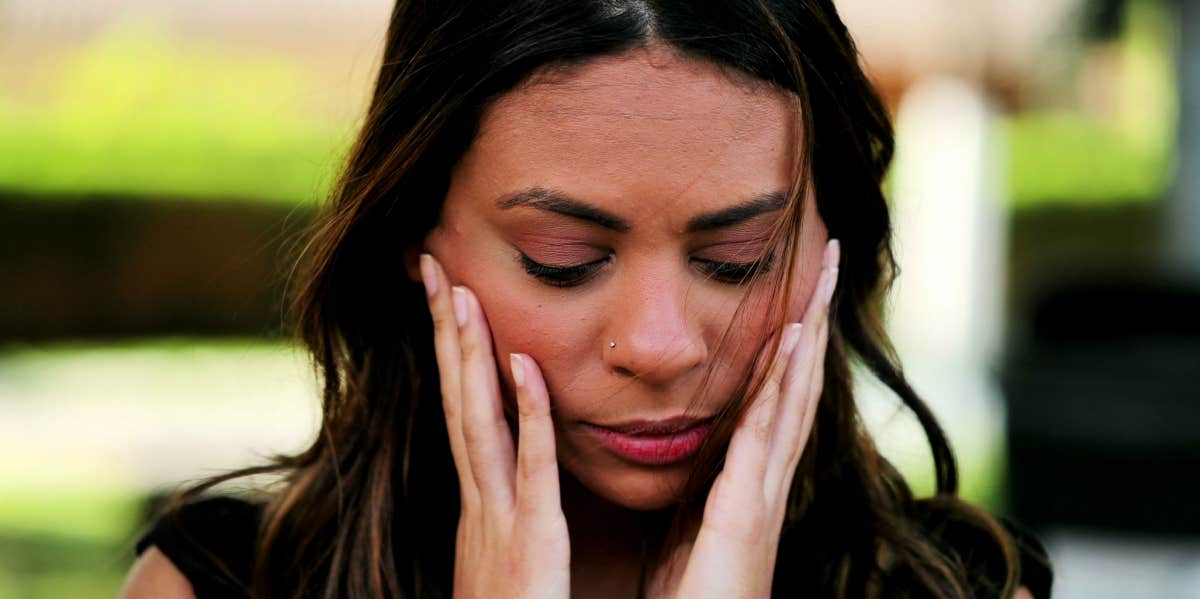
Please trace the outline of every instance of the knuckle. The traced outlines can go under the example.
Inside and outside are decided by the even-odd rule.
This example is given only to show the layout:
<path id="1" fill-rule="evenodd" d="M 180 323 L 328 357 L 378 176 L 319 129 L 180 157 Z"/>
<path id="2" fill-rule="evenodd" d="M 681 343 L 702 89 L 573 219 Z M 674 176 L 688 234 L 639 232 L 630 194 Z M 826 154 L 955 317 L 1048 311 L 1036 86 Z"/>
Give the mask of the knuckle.
<path id="1" fill-rule="evenodd" d="M 457 407 L 457 403 L 452 401 L 444 400 L 443 403 L 443 411 L 446 419 L 451 422 L 457 422 L 461 417 L 461 410 Z M 448 396 L 443 389 L 443 397 L 448 397 Z"/>
<path id="2" fill-rule="evenodd" d="M 464 361 L 478 357 L 482 352 L 483 347 L 479 340 L 475 335 L 467 334 L 462 334 L 459 340 L 459 347 L 461 356 Z"/>
<path id="3" fill-rule="evenodd" d="M 474 338 L 470 335 L 461 335 L 458 341 L 459 349 L 463 357 L 469 356 L 476 352 L 478 345 Z"/>
<path id="4" fill-rule="evenodd" d="M 442 310 L 435 309 L 430 311 L 435 332 L 442 332 L 452 327 L 457 328 L 456 322 Z"/>
<path id="5" fill-rule="evenodd" d="M 465 420 L 463 421 L 462 431 L 464 442 L 468 447 L 473 447 L 478 445 L 483 440 L 484 436 L 479 427 Z"/>
<path id="6" fill-rule="evenodd" d="M 777 397 L 781 394 L 783 377 L 781 372 L 775 373 L 765 381 L 761 389 L 759 401 L 766 399 L 771 399 Z"/>
<path id="7" fill-rule="evenodd" d="M 764 422 L 760 421 L 753 424 L 751 428 L 751 432 L 754 436 L 755 439 L 761 442 L 768 442 L 772 436 L 773 428 L 769 422 Z"/>
<path id="8" fill-rule="evenodd" d="M 555 461 L 551 455 L 543 451 L 525 452 L 522 461 L 522 467 L 518 468 L 517 474 L 521 483 L 533 483 L 542 478 L 549 467 L 553 466 Z"/>
<path id="9" fill-rule="evenodd" d="M 535 407 L 532 407 L 523 402 L 518 402 L 518 406 L 517 417 L 519 425 L 523 427 L 526 425 L 536 425 L 544 421 L 549 417 L 548 413 Z"/>
<path id="10" fill-rule="evenodd" d="M 465 489 L 460 490 L 460 504 L 461 502 L 459 525 L 460 530 L 472 527 L 477 527 L 481 517 L 480 513 L 483 509 L 483 505 L 477 493 L 469 492 Z"/>

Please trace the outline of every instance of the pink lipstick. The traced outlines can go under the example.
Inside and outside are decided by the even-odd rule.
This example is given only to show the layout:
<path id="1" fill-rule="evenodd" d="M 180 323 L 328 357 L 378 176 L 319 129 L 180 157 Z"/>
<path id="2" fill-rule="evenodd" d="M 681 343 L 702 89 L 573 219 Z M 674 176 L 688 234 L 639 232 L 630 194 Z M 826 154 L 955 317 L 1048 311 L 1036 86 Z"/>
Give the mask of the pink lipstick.
<path id="1" fill-rule="evenodd" d="M 622 459 L 642 465 L 666 465 L 678 463 L 694 456 L 712 429 L 712 420 L 687 417 L 677 417 L 664 420 L 650 421 L 637 421 L 615 425 L 600 425 L 588 424 L 588 428 L 605 448 Z"/>

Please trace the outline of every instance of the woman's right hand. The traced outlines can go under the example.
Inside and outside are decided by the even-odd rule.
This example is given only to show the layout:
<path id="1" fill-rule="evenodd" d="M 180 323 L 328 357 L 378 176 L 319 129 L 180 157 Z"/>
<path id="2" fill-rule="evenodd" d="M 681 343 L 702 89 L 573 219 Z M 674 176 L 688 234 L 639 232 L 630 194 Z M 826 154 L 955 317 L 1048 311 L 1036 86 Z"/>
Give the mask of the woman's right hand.
<path id="1" fill-rule="evenodd" d="M 451 448 L 459 478 L 462 506 L 457 530 L 453 596 L 457 599 L 493 598 L 564 599 L 569 596 L 570 547 L 567 526 L 561 505 L 554 434 L 547 390 L 538 365 L 527 355 L 512 354 L 511 363 L 517 398 L 519 445 L 514 451 L 512 435 L 504 416 L 490 330 L 477 298 L 466 287 L 452 287 L 444 270 L 430 254 L 421 255 L 420 268 L 434 324 L 435 343 L 443 402 Z"/>

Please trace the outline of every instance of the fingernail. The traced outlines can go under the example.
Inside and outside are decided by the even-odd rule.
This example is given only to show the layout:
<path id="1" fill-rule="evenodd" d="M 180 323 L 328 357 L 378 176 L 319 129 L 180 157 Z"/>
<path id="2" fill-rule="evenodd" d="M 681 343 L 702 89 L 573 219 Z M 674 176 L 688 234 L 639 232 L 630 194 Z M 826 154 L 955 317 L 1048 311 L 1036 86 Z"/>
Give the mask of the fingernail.
<path id="1" fill-rule="evenodd" d="M 427 253 L 422 253 L 419 258 L 419 263 L 420 271 L 424 287 L 428 297 L 432 297 L 437 291 L 437 279 L 433 262 L 433 257 Z"/>
<path id="2" fill-rule="evenodd" d="M 455 286 L 453 289 L 452 299 L 453 307 L 457 323 L 460 327 L 466 324 L 468 317 L 468 311 L 466 291 L 462 286 Z"/>
<path id="3" fill-rule="evenodd" d="M 830 303 L 833 295 L 836 288 L 839 274 L 839 269 L 837 266 L 829 267 L 829 272 L 827 276 L 826 286 L 824 290 L 824 299 L 826 306 Z"/>
<path id="4" fill-rule="evenodd" d="M 803 325 L 800 323 L 791 323 L 787 328 L 781 349 L 784 354 L 790 354 L 794 349 L 798 343 Z"/>
<path id="5" fill-rule="evenodd" d="M 523 365 L 523 361 L 520 355 L 515 353 L 510 353 L 510 366 L 514 383 L 518 387 L 523 387 L 525 380 L 525 374 Z"/>
<path id="6" fill-rule="evenodd" d="M 836 268 L 840 262 L 840 241 L 837 239 L 830 239 L 828 243 L 824 256 L 825 260 L 823 266 L 827 268 Z"/>

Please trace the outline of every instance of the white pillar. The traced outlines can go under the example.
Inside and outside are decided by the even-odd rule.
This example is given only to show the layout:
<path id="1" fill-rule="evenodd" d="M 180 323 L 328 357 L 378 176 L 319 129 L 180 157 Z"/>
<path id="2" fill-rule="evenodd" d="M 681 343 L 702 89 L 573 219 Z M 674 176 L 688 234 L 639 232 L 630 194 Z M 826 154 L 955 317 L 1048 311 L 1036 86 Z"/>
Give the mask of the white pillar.
<path id="1" fill-rule="evenodd" d="M 893 172 L 895 246 L 901 270 L 889 309 L 889 328 L 913 386 L 931 406 L 946 429 L 962 465 L 964 487 L 969 487 L 1000 454 L 1003 436 L 1003 412 L 992 366 L 1001 344 L 1006 218 L 1002 200 L 1002 160 L 994 115 L 980 90 L 958 80 L 934 79 L 918 83 L 904 97 L 897 116 L 897 160 Z M 900 444 L 899 451 L 911 453 L 914 444 L 912 427 L 900 436 L 884 434 L 880 444 Z"/>

